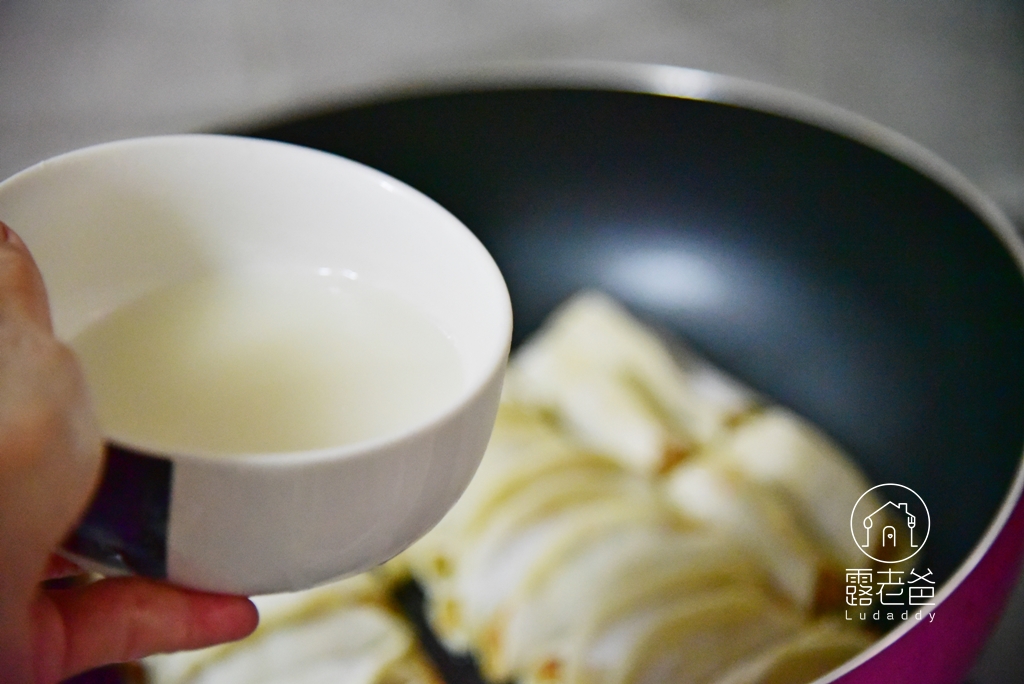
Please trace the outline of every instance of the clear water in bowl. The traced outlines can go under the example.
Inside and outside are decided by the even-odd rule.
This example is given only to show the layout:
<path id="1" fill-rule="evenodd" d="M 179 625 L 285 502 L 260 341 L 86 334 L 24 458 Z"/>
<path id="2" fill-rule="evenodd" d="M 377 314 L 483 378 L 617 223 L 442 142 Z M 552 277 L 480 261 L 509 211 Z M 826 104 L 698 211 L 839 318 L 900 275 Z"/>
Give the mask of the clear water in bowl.
<path id="1" fill-rule="evenodd" d="M 307 450 L 343 445 L 393 434 L 430 418 L 456 397 L 463 383 L 460 359 L 452 341 L 427 316 L 392 293 L 350 278 L 291 273 L 284 275 L 207 276 L 158 290 L 92 324 L 71 342 L 83 363 L 102 427 L 114 440 L 151 449 L 219 455 Z"/>

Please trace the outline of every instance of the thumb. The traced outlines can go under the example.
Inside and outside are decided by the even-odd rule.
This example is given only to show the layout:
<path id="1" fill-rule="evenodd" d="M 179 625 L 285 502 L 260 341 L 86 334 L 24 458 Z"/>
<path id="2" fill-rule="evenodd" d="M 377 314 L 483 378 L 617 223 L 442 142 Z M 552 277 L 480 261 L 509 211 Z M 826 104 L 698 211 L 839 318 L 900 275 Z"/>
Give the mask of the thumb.
<path id="1" fill-rule="evenodd" d="M 52 330 L 47 299 L 42 277 L 27 247 L 18 235 L 6 224 L 0 221 L 0 325 L 6 317 L 16 317 L 30 322 L 49 332 Z"/>
<path id="2" fill-rule="evenodd" d="M 30 561 L 29 567 L 39 564 L 37 576 L 23 579 L 37 582 L 53 549 L 86 504 L 101 465 L 102 443 L 91 409 L 84 378 L 72 351 L 53 337 L 46 293 L 41 275 L 24 242 L 7 225 L 0 223 L 0 570 L 14 570 L 15 560 Z M 13 575 L 4 571 L 5 585 L 9 590 Z"/>
<path id="3" fill-rule="evenodd" d="M 8 676 L 2 662 L 12 653 L 26 650 L 27 613 L 43 576 L 51 553 L 84 509 L 101 472 L 102 441 L 91 410 L 84 379 L 72 352 L 53 337 L 42 278 L 23 241 L 4 224 L 0 230 L 0 671 L 0 680 Z"/>

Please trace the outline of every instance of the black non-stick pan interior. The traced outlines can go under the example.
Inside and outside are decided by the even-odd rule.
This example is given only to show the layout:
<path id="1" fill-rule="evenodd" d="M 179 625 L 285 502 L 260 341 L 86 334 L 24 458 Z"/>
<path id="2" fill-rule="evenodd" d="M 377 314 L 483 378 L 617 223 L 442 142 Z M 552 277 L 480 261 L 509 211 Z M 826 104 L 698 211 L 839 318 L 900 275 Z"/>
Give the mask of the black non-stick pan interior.
<path id="1" fill-rule="evenodd" d="M 681 334 L 698 350 L 758 390 L 815 421 L 852 452 L 875 482 L 899 482 L 919 492 L 933 516 L 926 562 L 940 580 L 947 578 L 975 546 L 1008 491 L 1024 442 L 1024 285 L 1018 267 L 992 231 L 951 192 L 900 161 L 841 135 L 773 114 L 718 103 L 626 92 L 541 88 L 498 88 L 402 97 L 325 111 L 239 132 L 327 150 L 373 166 L 425 192 L 465 222 L 489 249 L 508 280 L 519 342 L 563 299 L 580 288 L 599 288 L 616 296 L 643 318 Z"/>

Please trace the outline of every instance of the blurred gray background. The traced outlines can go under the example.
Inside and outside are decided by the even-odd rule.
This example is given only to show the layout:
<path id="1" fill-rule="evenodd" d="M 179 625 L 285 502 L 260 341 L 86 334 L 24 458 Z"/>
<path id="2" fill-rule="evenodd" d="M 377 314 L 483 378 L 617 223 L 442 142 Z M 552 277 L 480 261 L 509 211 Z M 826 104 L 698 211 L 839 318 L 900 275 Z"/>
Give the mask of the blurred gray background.
<path id="1" fill-rule="evenodd" d="M 50 155 L 92 143 L 135 135 L 220 129 L 368 93 L 396 82 L 443 76 L 470 66 L 509 60 L 594 59 L 681 65 L 747 78 L 803 92 L 869 117 L 932 149 L 963 172 L 1024 228 L 1024 3 L 1017 0 L 954 1 L 950 0 L 704 0 L 176 0 L 0 0 L 0 178 Z M 976 684 L 1002 684 L 1024 680 L 1024 583 L 970 679 Z"/>

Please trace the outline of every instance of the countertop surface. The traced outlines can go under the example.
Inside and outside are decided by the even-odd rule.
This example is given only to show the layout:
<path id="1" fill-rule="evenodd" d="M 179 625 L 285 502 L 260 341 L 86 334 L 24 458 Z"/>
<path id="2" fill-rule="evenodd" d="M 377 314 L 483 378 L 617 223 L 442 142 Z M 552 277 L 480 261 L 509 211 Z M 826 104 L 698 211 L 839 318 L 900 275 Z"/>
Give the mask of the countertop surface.
<path id="1" fill-rule="evenodd" d="M 826 1 L 748 0 L 361 0 L 193 0 L 169 3 L 152 0 L 0 0 L 0 179 L 55 153 L 97 142 L 138 135 L 225 129 L 369 94 L 397 83 L 441 77 L 480 65 L 525 60 L 608 60 L 694 67 L 771 84 L 813 96 L 875 120 L 930 148 L 963 173 L 1024 228 L 1024 4 L 1011 0 L 882 0 Z M 1022 582 L 970 681 L 977 684 L 1019 683 L 1024 655 L 1024 586 Z"/>

